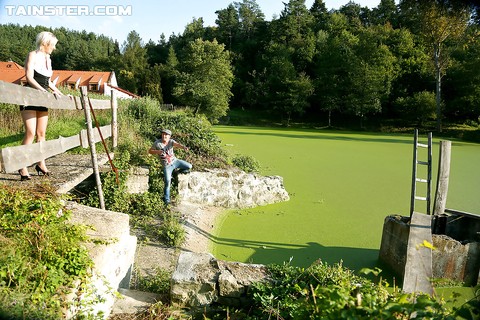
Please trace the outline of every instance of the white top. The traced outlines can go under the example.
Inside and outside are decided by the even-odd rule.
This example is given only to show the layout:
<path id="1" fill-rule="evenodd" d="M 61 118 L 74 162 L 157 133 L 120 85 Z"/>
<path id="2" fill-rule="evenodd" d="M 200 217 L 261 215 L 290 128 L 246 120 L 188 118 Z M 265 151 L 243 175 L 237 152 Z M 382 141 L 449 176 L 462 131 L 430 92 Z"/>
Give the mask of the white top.
<path id="1" fill-rule="evenodd" d="M 34 60 L 34 70 L 42 75 L 46 77 L 51 77 L 53 73 L 51 62 L 50 55 L 42 53 L 43 52 L 36 51 L 35 57 Z"/>

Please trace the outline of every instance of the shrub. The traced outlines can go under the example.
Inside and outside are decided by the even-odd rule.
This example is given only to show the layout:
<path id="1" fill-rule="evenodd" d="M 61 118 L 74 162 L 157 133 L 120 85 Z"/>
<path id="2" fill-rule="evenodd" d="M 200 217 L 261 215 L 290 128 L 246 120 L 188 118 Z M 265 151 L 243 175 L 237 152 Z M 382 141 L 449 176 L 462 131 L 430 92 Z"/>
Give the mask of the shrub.
<path id="1" fill-rule="evenodd" d="M 221 142 L 211 128 L 210 122 L 203 116 L 194 116 L 185 112 L 161 111 L 159 104 L 154 99 L 147 98 L 133 100 L 127 104 L 123 111 L 125 115 L 131 117 L 139 123 L 138 128 L 143 138 L 147 140 L 150 147 L 155 139 L 159 139 L 161 128 L 169 128 L 172 132 L 172 138 L 189 147 L 191 151 L 185 154 L 182 149 L 177 151 L 180 157 L 184 158 L 193 164 L 196 169 L 222 167 L 226 166 L 226 153 L 221 147 Z"/>
<path id="2" fill-rule="evenodd" d="M 305 269 L 292 266 L 288 264 L 282 265 L 272 265 L 268 268 L 273 281 L 265 283 L 258 283 L 252 287 L 251 294 L 254 301 L 255 309 L 262 310 L 262 317 L 266 319 L 267 313 L 286 319 L 304 319 L 311 318 L 340 319 L 342 312 L 359 305 L 358 293 L 363 297 L 362 306 L 372 307 L 385 302 L 388 295 L 387 291 L 383 288 L 374 284 L 367 279 L 354 275 L 352 271 L 345 268 L 340 264 L 332 266 L 319 262 Z"/>
<path id="3" fill-rule="evenodd" d="M 259 171 L 260 166 L 258 162 L 253 156 L 247 155 L 241 155 L 237 154 L 232 160 L 233 165 L 248 173 L 254 173 Z"/>
<path id="4" fill-rule="evenodd" d="M 162 242 L 174 247 L 179 246 L 184 242 L 185 238 L 185 231 L 174 212 L 170 212 L 164 216 L 163 221 L 161 225 L 158 230 L 158 234 L 159 238 Z"/>
<path id="5" fill-rule="evenodd" d="M 170 283 L 171 273 L 167 271 L 157 267 L 152 275 L 142 275 L 135 269 L 133 283 L 131 283 L 131 287 L 136 290 L 155 293 L 160 294 L 168 294 L 170 291 Z"/>
<path id="6" fill-rule="evenodd" d="M 405 118 L 416 121 L 421 127 L 428 119 L 435 119 L 436 115 L 436 106 L 435 93 L 427 91 L 420 92 L 416 92 L 413 96 L 405 98 L 398 98 L 395 103 L 402 112 Z"/>
<path id="7" fill-rule="evenodd" d="M 254 303 L 249 310 L 253 310 L 252 319 L 370 319 L 477 319 L 479 314 L 478 288 L 477 297 L 459 307 L 449 308 L 443 299 L 437 299 L 427 294 L 403 293 L 397 290 L 387 291 L 385 282 L 375 283 L 354 273 L 338 264 L 330 266 L 325 263 L 319 262 L 307 268 L 294 267 L 288 264 L 269 266 L 270 278 L 268 282 L 257 283 L 252 286 L 248 294 Z"/>
<path id="8" fill-rule="evenodd" d="M 93 265 L 86 249 L 81 243 L 87 241 L 86 231 L 87 227 L 68 223 L 70 212 L 63 207 L 58 196 L 46 189 L 38 190 L 27 190 L 0 186 L 0 202 L 2 206 L 0 213 L 0 316 L 3 314 L 13 318 L 44 319 L 59 319 L 61 314 L 61 308 L 66 306 L 66 301 L 62 300 L 69 288 L 73 288 L 76 281 L 84 279 Z"/>

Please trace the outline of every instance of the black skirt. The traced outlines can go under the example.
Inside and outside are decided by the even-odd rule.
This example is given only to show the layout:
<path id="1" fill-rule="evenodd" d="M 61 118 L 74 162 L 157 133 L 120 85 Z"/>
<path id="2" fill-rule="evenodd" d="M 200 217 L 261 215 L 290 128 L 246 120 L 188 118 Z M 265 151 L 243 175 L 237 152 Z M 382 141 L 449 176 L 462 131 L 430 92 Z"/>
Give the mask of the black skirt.
<path id="1" fill-rule="evenodd" d="M 36 71 L 34 71 L 34 78 L 43 88 L 47 90 L 49 89 L 49 85 L 50 77 L 47 77 L 41 74 Z M 44 111 L 44 112 L 48 111 L 48 108 L 43 106 L 20 105 L 20 111 L 29 110 L 40 111 Z"/>

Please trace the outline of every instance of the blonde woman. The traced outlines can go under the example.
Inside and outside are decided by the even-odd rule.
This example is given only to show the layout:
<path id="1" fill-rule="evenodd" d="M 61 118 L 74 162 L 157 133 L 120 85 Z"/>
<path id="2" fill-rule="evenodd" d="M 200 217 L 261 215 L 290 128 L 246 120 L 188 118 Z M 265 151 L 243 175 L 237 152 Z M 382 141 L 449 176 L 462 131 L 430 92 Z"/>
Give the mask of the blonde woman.
<path id="1" fill-rule="evenodd" d="M 62 96 L 62 94 L 50 80 L 53 73 L 50 56 L 56 46 L 58 39 L 50 32 L 45 31 L 38 34 L 36 38 L 36 43 L 37 49 L 29 53 L 26 59 L 25 66 L 26 78 L 29 86 L 44 92 L 52 91 L 54 95 Z M 36 135 L 36 142 L 44 141 L 45 137 L 48 120 L 48 109 L 44 106 L 38 106 L 22 105 L 20 109 L 25 128 L 25 133 L 22 145 L 32 144 Z M 42 174 L 46 176 L 50 175 L 44 160 L 36 164 L 35 169 L 38 175 Z M 19 170 L 21 180 L 30 180 L 31 178 L 26 167 Z"/>

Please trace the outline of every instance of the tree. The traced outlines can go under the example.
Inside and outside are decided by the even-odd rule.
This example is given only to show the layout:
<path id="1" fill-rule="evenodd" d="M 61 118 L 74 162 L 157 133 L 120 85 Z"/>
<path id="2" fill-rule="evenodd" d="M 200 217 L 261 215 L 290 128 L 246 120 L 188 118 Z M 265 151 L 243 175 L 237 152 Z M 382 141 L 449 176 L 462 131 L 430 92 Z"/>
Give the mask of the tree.
<path id="1" fill-rule="evenodd" d="M 238 13 L 232 3 L 225 9 L 216 11 L 217 17 L 216 21 L 215 21 L 218 26 L 218 39 L 221 43 L 225 43 L 228 47 L 231 52 L 232 48 L 232 42 L 235 37 L 238 36 L 239 30 L 239 17 Z"/>
<path id="2" fill-rule="evenodd" d="M 449 73 L 445 78 L 445 82 L 444 99 L 447 101 L 445 105 L 445 113 L 450 116 L 454 116 L 463 120 L 469 119 L 477 122 L 480 118 L 480 73 L 477 71 L 480 70 L 480 42 L 478 38 L 480 34 L 479 26 L 473 25 L 469 29 L 467 40 L 463 46 L 459 47 L 451 55 L 456 60 L 450 69 Z"/>
<path id="3" fill-rule="evenodd" d="M 189 43 L 184 54 L 184 59 L 180 64 L 179 69 L 180 71 L 174 89 L 174 94 L 179 100 L 182 103 L 193 108 L 195 114 L 204 113 L 213 123 L 217 122 L 220 117 L 225 116 L 228 109 L 229 100 L 232 95 L 231 90 L 233 79 L 233 74 L 228 51 L 224 51 L 224 45 L 220 44 L 216 41 L 206 41 L 198 39 Z"/>
<path id="4" fill-rule="evenodd" d="M 384 34 L 390 30 L 390 26 L 374 26 L 363 29 L 358 35 L 359 40 L 354 49 L 354 56 L 349 62 L 350 76 L 350 91 L 346 98 L 348 102 L 347 109 L 353 114 L 359 116 L 362 121 L 366 115 L 382 111 L 382 104 L 387 98 L 390 93 L 392 82 L 396 75 L 394 71 L 395 58 L 388 48 L 384 43 Z"/>
<path id="5" fill-rule="evenodd" d="M 161 84 L 161 66 L 157 64 L 150 68 L 145 71 L 145 81 L 144 79 L 145 87 L 143 90 L 143 95 L 149 96 L 157 100 L 161 105 L 164 101 L 163 100 Z"/>
<path id="6" fill-rule="evenodd" d="M 433 0 L 423 1 L 419 8 L 422 13 L 420 21 L 421 29 L 421 35 L 429 49 L 433 64 L 436 87 L 437 129 L 438 133 L 442 131 L 442 116 L 441 83 L 442 79 L 450 65 L 449 52 L 449 45 L 448 41 L 456 41 L 463 36 L 468 25 L 470 14 L 470 9 L 466 6 L 449 6 L 445 4 L 440 4 Z"/>
<path id="7" fill-rule="evenodd" d="M 366 21 L 364 19 L 366 15 L 365 12 L 370 10 L 367 7 L 363 8 L 358 4 L 352 1 L 349 1 L 348 3 L 343 6 L 342 5 L 338 11 L 338 12 L 346 16 L 351 29 L 355 30 L 359 28 L 363 25 L 364 25 Z"/>
<path id="8" fill-rule="evenodd" d="M 403 114 L 405 119 L 418 121 L 417 122 L 419 126 L 423 126 L 426 120 L 431 119 L 435 117 L 435 94 L 432 92 L 424 91 L 414 93 L 413 96 L 410 96 L 405 98 L 403 97 L 398 98 L 395 102 L 399 110 L 401 110 Z"/>
<path id="9" fill-rule="evenodd" d="M 275 43 L 271 43 L 267 49 L 263 57 L 263 71 L 259 74 L 255 84 L 258 88 L 252 91 L 258 94 L 257 100 L 262 106 L 268 110 L 274 110 L 279 112 L 282 116 L 285 115 L 287 124 L 288 125 L 293 114 L 302 114 L 309 105 L 309 100 L 313 92 L 313 85 L 309 77 L 303 72 L 298 73 L 292 61 L 293 49 L 281 44 Z"/>
<path id="10" fill-rule="evenodd" d="M 383 25 L 389 23 L 395 27 L 398 25 L 398 10 L 395 4 L 395 0 L 381 0 L 377 8 L 372 9 L 372 16 L 374 24 L 379 24 Z"/>
<path id="11" fill-rule="evenodd" d="M 165 64 L 161 64 L 160 72 L 162 80 L 162 86 L 163 100 L 167 103 L 177 103 L 176 98 L 173 94 L 175 84 L 175 80 L 178 75 L 178 68 L 179 62 L 174 49 L 171 45 L 168 50 L 168 55 Z"/>
<path id="12" fill-rule="evenodd" d="M 347 18 L 342 13 L 334 13 L 330 19 L 325 32 L 317 32 L 317 54 L 315 58 L 315 91 L 314 100 L 315 106 L 328 113 L 328 125 L 331 126 L 331 118 L 332 112 L 339 110 L 344 113 L 349 113 L 359 117 L 362 123 L 366 115 L 382 111 L 382 103 L 387 100 L 392 86 L 392 82 L 396 76 L 395 68 L 396 59 L 387 45 L 390 35 L 394 33 L 389 25 L 358 28 L 355 34 L 347 29 Z"/>
<path id="13" fill-rule="evenodd" d="M 313 17 L 306 7 L 305 4 L 305 0 L 291 0 L 285 4 L 285 7 L 281 14 L 280 18 L 271 25 L 272 35 L 272 41 L 282 44 L 293 49 L 292 58 L 295 67 L 298 72 L 303 72 L 311 62 L 314 56 L 315 44 L 315 38 L 312 27 L 314 22 Z"/>
<path id="14" fill-rule="evenodd" d="M 327 23 L 324 30 L 317 33 L 316 55 L 314 61 L 313 73 L 315 92 L 313 96 L 313 102 L 315 108 L 328 113 L 328 126 L 332 127 L 332 114 L 336 111 L 346 111 L 346 102 L 344 98 L 348 93 L 350 89 L 349 84 L 349 65 L 353 58 L 354 46 L 359 41 L 357 37 L 347 30 L 347 19 L 344 14 L 337 13 L 333 13 Z"/>
<path id="15" fill-rule="evenodd" d="M 259 6 L 255 0 L 244 0 L 241 2 L 235 2 L 235 5 L 238 11 L 240 25 L 244 38 L 249 39 L 255 36 L 260 24 L 264 23 L 265 17 Z"/>
<path id="16" fill-rule="evenodd" d="M 148 68 L 148 63 L 146 54 L 146 50 L 143 46 L 142 40 L 136 31 L 131 31 L 128 35 L 126 40 L 123 45 L 122 52 L 123 52 L 122 65 L 119 76 L 119 81 L 124 88 L 135 93 L 141 93 L 142 87 L 144 87 L 145 72 Z"/>
<path id="17" fill-rule="evenodd" d="M 263 51 L 263 47 L 264 40 L 267 36 L 267 28 L 264 15 L 255 0 L 244 0 L 241 2 L 234 2 L 238 13 L 239 25 L 239 29 L 234 42 L 230 51 L 235 75 L 234 82 L 232 87 L 233 97 L 231 101 L 232 105 L 240 106 L 244 107 L 249 105 L 252 100 L 247 93 L 248 83 L 252 81 L 251 73 L 255 68 L 256 61 Z"/>

